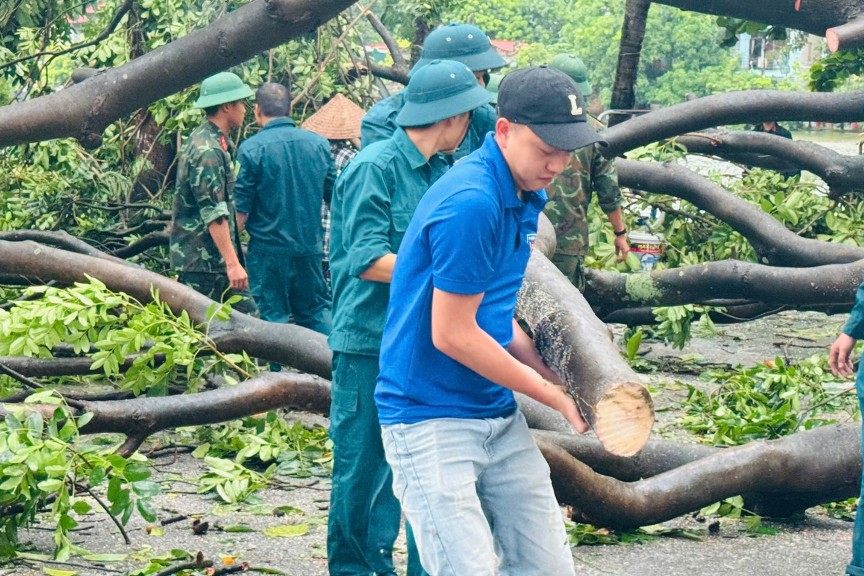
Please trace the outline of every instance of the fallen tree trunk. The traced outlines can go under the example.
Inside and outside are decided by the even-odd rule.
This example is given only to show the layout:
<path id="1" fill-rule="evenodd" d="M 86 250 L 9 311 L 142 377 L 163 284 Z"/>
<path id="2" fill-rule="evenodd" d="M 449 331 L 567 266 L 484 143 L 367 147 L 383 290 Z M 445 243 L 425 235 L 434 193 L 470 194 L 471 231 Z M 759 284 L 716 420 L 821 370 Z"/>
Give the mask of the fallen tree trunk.
<path id="1" fill-rule="evenodd" d="M 685 10 L 720 16 L 724 16 L 802 30 L 815 35 L 823 36 L 828 28 L 844 24 L 862 13 L 862 6 L 859 0 L 797 0 L 793 3 L 788 0 L 763 0 L 759 2 L 743 2 L 739 0 L 712 0 L 708 2 L 701 0 L 653 0 L 654 2 L 679 8 Z"/>
<path id="2" fill-rule="evenodd" d="M 816 266 L 825 264 L 848 263 L 864 258 L 864 248 L 843 244 L 838 244 L 800 237 L 786 228 L 783 224 L 756 206 L 738 197 L 685 167 L 671 163 L 652 163 L 618 159 L 617 163 L 619 184 L 647 191 L 666 194 L 683 199 L 722 220 L 745 237 L 753 247 L 762 263 L 780 266 Z"/>
<path id="3" fill-rule="evenodd" d="M 612 157 L 656 141 L 723 125 L 789 120 L 833 122 L 848 122 L 864 120 L 864 91 L 840 93 L 816 93 L 761 90 L 749 90 L 713 95 L 678 104 L 635 117 L 609 128 L 602 133 L 609 146 L 603 150 L 605 155 Z"/>
<path id="4" fill-rule="evenodd" d="M 834 198 L 864 190 L 864 157 L 843 155 L 813 142 L 792 140 L 765 133 L 746 131 L 731 132 L 720 130 L 681 135 L 675 141 L 685 146 L 689 153 L 717 156 L 732 162 L 780 171 L 796 169 L 805 169 L 821 178 L 829 187 L 830 197 Z"/>
<path id="5" fill-rule="evenodd" d="M 517 317 L 527 323 L 534 335 L 535 343 L 545 362 L 561 376 L 578 403 L 582 412 L 607 450 L 618 455 L 634 455 L 647 441 L 654 422 L 653 404 L 647 391 L 635 373 L 623 359 L 609 336 L 608 329 L 596 316 L 580 293 L 539 250 L 533 250 L 519 295 L 516 312 Z M 551 229 L 544 224 L 539 229 L 539 237 L 546 237 Z M 545 244 L 546 250 L 555 251 L 553 244 Z"/>
<path id="6" fill-rule="evenodd" d="M 306 374 L 280 372 L 276 373 L 263 373 L 238 385 L 193 394 L 164 397 L 141 397 L 125 400 L 93 401 L 79 401 L 74 411 L 75 416 L 89 412 L 94 416 L 80 431 L 85 434 L 120 433 L 127 435 L 127 440 L 118 453 L 128 455 L 135 451 L 147 437 L 159 431 L 185 426 L 219 423 L 283 407 L 291 407 L 326 415 L 330 412 L 330 387 L 328 381 Z M 45 405 L 47 418 L 57 409 L 57 405 Z M 0 405 L 0 417 L 5 416 L 7 409 Z M 32 405 L 32 409 L 38 409 L 39 405 Z"/>
<path id="7" fill-rule="evenodd" d="M 643 480 L 628 483 L 599 474 L 575 458 L 548 437 L 537 437 L 538 444 L 552 470 L 552 481 L 559 501 L 573 505 L 575 519 L 597 525 L 618 528 L 631 528 L 663 522 L 732 496 L 744 495 L 747 509 L 760 515 L 782 517 L 798 513 L 811 506 L 857 496 L 861 475 L 861 438 L 860 425 L 822 427 L 771 441 L 758 441 L 732 448 L 727 448 Z"/>
<path id="8" fill-rule="evenodd" d="M 208 334 L 222 352 L 246 352 L 255 357 L 288 365 L 302 371 L 330 379 L 331 355 L 324 336 L 311 330 L 292 324 L 271 323 L 234 311 L 226 322 L 208 318 L 207 311 L 213 302 L 207 297 L 184 285 L 160 275 L 109 257 L 83 255 L 53 248 L 29 241 L 19 242 L 0 241 L 0 269 L 9 270 L 23 278 L 38 282 L 54 280 L 67 284 L 87 281 L 87 276 L 97 278 L 112 290 L 123 292 L 146 304 L 152 299 L 154 289 L 158 291 L 159 299 L 165 302 L 176 315 L 185 311 L 194 322 L 201 325 L 210 324 Z"/>
<path id="9" fill-rule="evenodd" d="M 93 148 L 101 144 L 103 130 L 114 121 L 162 98 L 178 92 L 211 75 L 242 63 L 258 53 L 277 46 L 298 35 L 312 30 L 353 4 L 357 0 L 256 0 L 229 13 L 205 28 L 187 35 L 116 68 L 97 74 L 74 86 L 31 100 L 0 107 L 0 147 L 73 136 L 85 147 Z"/>
<path id="10" fill-rule="evenodd" d="M 586 276 L 585 297 L 599 317 L 605 317 L 618 310 L 630 308 L 666 306 L 709 302 L 720 299 L 745 299 L 771 306 L 793 305 L 798 306 L 829 306 L 842 305 L 848 310 L 854 302 L 856 290 L 864 278 L 864 259 L 846 264 L 834 264 L 804 268 L 775 267 L 734 260 L 725 260 L 678 268 L 641 273 L 624 274 L 610 271 L 592 270 Z"/>

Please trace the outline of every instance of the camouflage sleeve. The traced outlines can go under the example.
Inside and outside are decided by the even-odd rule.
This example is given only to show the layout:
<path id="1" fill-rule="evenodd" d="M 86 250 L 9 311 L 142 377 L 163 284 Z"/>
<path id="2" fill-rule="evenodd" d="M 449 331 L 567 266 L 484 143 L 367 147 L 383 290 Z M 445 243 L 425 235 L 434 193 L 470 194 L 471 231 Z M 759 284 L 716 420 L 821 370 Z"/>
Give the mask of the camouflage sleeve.
<path id="1" fill-rule="evenodd" d="M 207 149 L 201 153 L 190 175 L 190 188 L 195 198 L 203 222 L 206 226 L 222 217 L 230 217 L 230 213 L 227 205 L 225 188 L 227 180 L 225 172 L 225 161 L 223 151 L 214 149 Z"/>
<path id="2" fill-rule="evenodd" d="M 621 206 L 623 202 L 622 195 L 619 187 L 616 167 L 614 158 L 609 159 L 602 155 L 599 151 L 595 151 L 592 161 L 592 187 L 597 196 L 598 203 L 603 212 L 608 214 Z"/>

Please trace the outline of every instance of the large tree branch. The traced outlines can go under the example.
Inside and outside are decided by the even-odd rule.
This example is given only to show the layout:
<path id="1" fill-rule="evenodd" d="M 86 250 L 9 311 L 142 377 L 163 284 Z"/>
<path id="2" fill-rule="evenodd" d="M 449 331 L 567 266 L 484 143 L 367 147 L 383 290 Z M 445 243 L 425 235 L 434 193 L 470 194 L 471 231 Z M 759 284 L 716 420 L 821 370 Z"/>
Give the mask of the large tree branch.
<path id="1" fill-rule="evenodd" d="M 208 318 L 208 308 L 214 303 L 209 298 L 184 285 L 160 275 L 112 258 L 87 256 L 53 248 L 32 242 L 16 242 L 0 241 L 0 269 L 13 271 L 22 278 L 42 281 L 53 280 L 67 284 L 87 281 L 87 276 L 97 278 L 113 290 L 127 293 L 141 302 L 151 302 L 153 289 L 158 290 L 159 297 L 176 314 L 186 311 L 190 318 L 199 325 L 209 326 L 208 333 L 222 352 L 236 352 L 245 351 L 252 356 L 292 366 L 304 372 L 330 378 L 331 354 L 323 335 L 296 325 L 268 322 L 233 311 L 226 322 Z"/>
<path id="2" fill-rule="evenodd" d="M 597 473 L 589 466 L 577 460 L 547 437 L 538 439 L 538 445 L 552 468 L 552 482 L 559 500 L 574 506 L 574 517 L 594 524 L 619 528 L 629 528 L 654 524 L 668 520 L 731 496 L 744 494 L 748 509 L 760 514 L 786 516 L 817 504 L 848 498 L 858 493 L 861 474 L 861 436 L 859 426 L 822 427 L 771 441 L 758 441 L 723 450 L 643 480 L 627 483 Z"/>
<path id="3" fill-rule="evenodd" d="M 607 450 L 616 454 L 633 455 L 647 442 L 654 421 L 653 404 L 649 394 L 635 373 L 621 357 L 605 325 L 595 315 L 581 294 L 538 249 L 534 249 L 518 297 L 516 315 L 531 328 L 538 349 L 547 365 L 551 366 L 574 394 L 582 412 Z M 534 245 L 554 252 L 554 230 L 544 217 L 539 230 L 540 243 Z M 556 426 L 557 418 L 550 418 L 552 427 Z"/>
<path id="4" fill-rule="evenodd" d="M 615 156 L 638 147 L 660 140 L 721 125 L 763 122 L 767 120 L 810 120 L 828 122 L 845 122 L 864 120 L 864 91 L 840 93 L 817 93 L 757 90 L 752 90 L 714 95 L 686 102 L 639 116 L 609 128 L 602 133 L 609 146 L 603 152 L 610 156 Z"/>
<path id="5" fill-rule="evenodd" d="M 827 29 L 848 22 L 862 12 L 862 4 L 856 0 L 797 0 L 794 4 L 789 0 L 764 0 L 757 2 L 743 2 L 739 0 L 712 0 L 708 2 L 701 0 L 652 0 L 656 3 L 672 6 L 685 10 L 720 16 L 726 16 L 801 30 L 820 36 L 824 35 Z"/>
<path id="6" fill-rule="evenodd" d="M 622 185 L 652 192 L 672 195 L 685 200 L 725 222 L 746 237 L 755 250 L 761 262 L 774 265 L 797 266 L 812 266 L 825 264 L 850 262 L 864 258 L 864 248 L 842 244 L 834 244 L 812 239 L 801 238 L 786 228 L 783 224 L 760 209 L 685 167 L 671 163 L 660 164 L 620 159 L 617 163 L 619 181 Z"/>
<path id="7" fill-rule="evenodd" d="M 864 260 L 843 264 L 835 264 L 806 268 L 784 268 L 732 260 L 723 260 L 678 268 L 633 274 L 594 270 L 590 271 L 584 296 L 599 316 L 604 318 L 614 311 L 629 308 L 665 306 L 708 302 L 719 299 L 746 299 L 771 306 L 792 305 L 796 306 L 841 304 L 848 308 L 854 300 L 856 290 L 864 278 Z"/>
<path id="8" fill-rule="evenodd" d="M 175 93 L 215 73 L 246 61 L 257 53 L 278 45 L 302 33 L 310 31 L 352 4 L 356 0 L 255 0 L 202 29 L 159 48 L 124 65 L 97 75 L 64 90 L 34 99 L 0 108 L 0 146 L 75 136 L 86 147 L 99 146 L 103 130 L 115 120 L 168 95 Z"/>
<path id="9" fill-rule="evenodd" d="M 817 175 L 829 185 L 831 198 L 836 198 L 843 195 L 864 190 L 864 157 L 843 155 L 816 143 L 804 141 L 795 141 L 770 134 L 750 131 L 730 131 L 720 130 L 688 134 L 677 137 L 676 141 L 686 147 L 689 153 L 719 156 L 729 161 L 778 170 L 803 168 Z"/>

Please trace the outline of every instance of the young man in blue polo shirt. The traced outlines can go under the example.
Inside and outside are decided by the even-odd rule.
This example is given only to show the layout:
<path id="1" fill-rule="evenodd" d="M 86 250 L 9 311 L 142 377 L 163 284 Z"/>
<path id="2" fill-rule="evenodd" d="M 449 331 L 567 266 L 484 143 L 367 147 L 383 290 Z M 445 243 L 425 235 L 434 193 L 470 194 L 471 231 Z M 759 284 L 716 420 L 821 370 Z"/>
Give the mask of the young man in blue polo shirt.
<path id="1" fill-rule="evenodd" d="M 405 92 L 405 103 L 396 119 L 398 126 L 391 138 L 363 148 L 339 176 L 331 205 L 332 229 L 330 255 L 333 292 L 333 327 L 328 341 L 333 351 L 333 374 L 331 391 L 330 436 L 334 444 L 334 460 L 328 532 L 328 557 L 330 576 L 393 575 L 392 547 L 398 533 L 401 516 L 400 506 L 393 494 L 390 470 L 384 458 L 381 433 L 373 397 L 378 371 L 378 356 L 389 294 L 389 282 L 404 233 L 416 205 L 432 183 L 442 176 L 448 167 L 439 153 L 456 149 L 468 129 L 471 111 L 489 101 L 491 94 L 478 85 L 470 69 L 460 62 L 440 60 L 431 62 L 413 74 Z M 414 560 L 413 540 L 409 539 L 409 576 L 423 573 Z"/>
<path id="2" fill-rule="evenodd" d="M 488 135 L 482 147 L 460 162 L 432 186 L 421 201 L 406 232 L 392 280 L 390 304 L 382 342 L 380 370 L 375 396 L 387 459 L 394 473 L 394 490 L 414 531 L 423 567 L 431 575 L 495 575 L 541 576 L 574 574 L 573 562 L 559 507 L 550 482 L 549 469 L 531 437 L 512 393 L 518 391 L 560 411 L 578 432 L 587 431 L 587 425 L 555 373 L 544 364 L 533 343 L 514 320 L 515 303 L 536 234 L 538 217 L 547 199 L 543 189 L 568 165 L 572 151 L 601 140 L 587 124 L 583 100 L 573 79 L 547 67 L 530 67 L 504 76 L 498 91 L 499 116 L 494 134 Z"/>

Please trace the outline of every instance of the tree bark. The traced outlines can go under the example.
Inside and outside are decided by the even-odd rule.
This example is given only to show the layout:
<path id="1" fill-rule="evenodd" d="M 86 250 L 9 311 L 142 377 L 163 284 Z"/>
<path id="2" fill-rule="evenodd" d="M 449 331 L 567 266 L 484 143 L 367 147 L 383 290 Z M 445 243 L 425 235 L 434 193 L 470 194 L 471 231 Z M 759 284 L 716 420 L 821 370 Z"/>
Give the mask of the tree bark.
<path id="1" fill-rule="evenodd" d="M 202 325 L 209 324 L 209 336 L 223 352 L 246 352 L 255 357 L 292 366 L 302 371 L 330 379 L 331 354 L 323 335 L 296 325 L 267 322 L 233 310 L 228 321 L 208 320 L 207 311 L 212 302 L 209 298 L 182 284 L 136 266 L 118 262 L 114 259 L 76 254 L 28 241 L 22 242 L 0 241 L 0 269 L 11 270 L 24 279 L 41 282 L 53 280 L 66 284 L 87 281 L 87 276 L 97 278 L 112 290 L 125 292 L 144 304 L 152 299 L 152 290 L 157 289 L 160 300 L 165 302 L 174 313 L 178 314 L 185 310 L 193 321 Z"/>
<path id="2" fill-rule="evenodd" d="M 94 416 L 80 431 L 85 434 L 116 433 L 125 434 L 128 439 L 120 453 L 128 456 L 149 436 L 159 431 L 185 426 L 220 423 L 284 407 L 290 407 L 326 415 L 330 412 L 330 387 L 328 381 L 306 374 L 281 372 L 261 374 L 238 385 L 193 394 L 164 397 L 139 397 L 127 400 L 81 401 L 74 411 L 75 416 L 88 412 Z M 47 418 L 58 408 L 53 405 L 27 405 L 37 410 L 41 408 Z M 4 406 L 0 406 L 0 418 L 8 412 Z"/>
<path id="3" fill-rule="evenodd" d="M 610 338 L 608 329 L 596 316 L 580 293 L 539 250 L 533 250 L 518 298 L 516 316 L 527 323 L 534 334 L 535 343 L 545 362 L 560 376 L 576 399 L 581 410 L 608 452 L 622 455 L 634 455 L 647 441 L 654 422 L 653 404 L 649 394 L 635 373 L 623 359 Z M 540 227 L 541 235 L 549 228 Z"/>
<path id="4" fill-rule="evenodd" d="M 864 258 L 864 248 L 842 244 L 834 244 L 812 239 L 801 238 L 789 230 L 780 222 L 760 209 L 683 166 L 671 163 L 660 164 L 619 159 L 617 165 L 620 185 L 647 191 L 672 195 L 685 200 L 725 222 L 745 237 L 753 247 L 762 263 L 774 265 L 807 267 L 833 263 L 847 263 Z"/>
<path id="5" fill-rule="evenodd" d="M 726 260 L 645 273 L 625 274 L 609 271 L 591 270 L 584 295 L 599 317 L 605 317 L 615 311 L 630 308 L 665 306 L 709 302 L 714 300 L 739 298 L 774 306 L 841 305 L 848 310 L 854 301 L 857 288 L 864 279 L 864 260 L 843 264 L 835 264 L 805 268 L 783 268 L 732 260 Z"/>
<path id="6" fill-rule="evenodd" d="M 858 48 L 864 45 L 864 17 L 859 15 L 858 17 L 838 26 L 827 29 L 825 35 L 828 47 L 831 52 L 836 52 L 840 50 L 850 50 Z"/>
<path id="7" fill-rule="evenodd" d="M 762 90 L 751 90 L 713 95 L 682 103 L 635 117 L 602 132 L 609 146 L 603 150 L 605 155 L 612 157 L 656 141 L 687 133 L 723 125 L 749 123 L 753 124 L 767 120 L 790 120 L 834 122 L 864 121 L 864 91 L 837 93 L 817 93 Z"/>
<path id="8" fill-rule="evenodd" d="M 864 192 L 864 156 L 849 156 L 838 153 L 816 143 L 804 141 L 796 141 L 761 132 L 718 130 L 687 134 L 677 137 L 676 142 L 685 146 L 689 153 L 717 156 L 728 161 L 781 171 L 799 168 L 805 169 L 818 176 L 829 186 L 831 199 L 850 193 Z"/>
<path id="9" fill-rule="evenodd" d="M 645 33 L 648 14 L 651 4 L 651 0 L 627 0 L 622 28 L 617 67 L 610 106 L 612 110 L 629 110 L 635 108 L 635 87 Z M 609 126 L 617 124 L 625 120 L 630 115 L 613 113 L 609 117 Z"/>
<path id="10" fill-rule="evenodd" d="M 552 469 L 552 482 L 559 500 L 574 507 L 574 518 L 597 525 L 618 528 L 631 528 L 659 523 L 699 509 L 714 502 L 737 495 L 745 495 L 745 508 L 759 514 L 769 516 L 789 516 L 814 505 L 848 498 L 858 493 L 861 474 L 861 439 L 860 426 L 823 427 L 770 441 L 757 441 L 723 450 L 643 480 L 628 483 L 596 473 L 592 468 L 572 457 L 565 449 L 543 437 L 538 438 L 538 444 Z"/>
<path id="11" fill-rule="evenodd" d="M 713 0 L 709 2 L 702 0 L 653 0 L 657 3 L 671 6 L 686 10 L 721 16 L 726 16 L 801 30 L 816 35 L 823 36 L 828 28 L 843 24 L 853 19 L 864 11 L 860 0 L 796 0 L 794 10 L 790 0 L 764 0 L 760 2 L 743 2 L 739 0 Z"/>
<path id="12" fill-rule="evenodd" d="M 279 45 L 300 34 L 311 31 L 340 11 L 352 5 L 357 0 L 256 0 L 217 20 L 206 28 L 192 33 L 115 69 L 105 71 L 69 88 L 31 100 L 0 107 L 0 147 L 65 137 L 76 137 L 85 147 L 92 148 L 100 145 L 104 129 L 114 121 L 157 100 L 186 88 L 215 73 L 246 61 L 257 53 Z"/>

